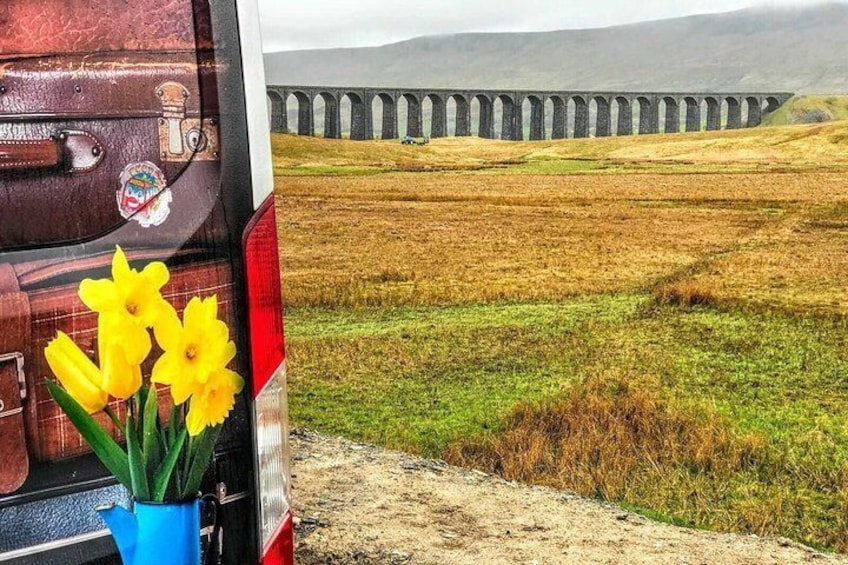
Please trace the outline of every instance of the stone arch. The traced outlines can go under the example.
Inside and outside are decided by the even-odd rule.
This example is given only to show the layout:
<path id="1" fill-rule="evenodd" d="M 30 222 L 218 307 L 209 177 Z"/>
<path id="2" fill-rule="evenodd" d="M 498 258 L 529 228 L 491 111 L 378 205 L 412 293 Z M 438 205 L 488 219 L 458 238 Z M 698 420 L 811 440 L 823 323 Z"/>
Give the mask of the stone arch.
<path id="1" fill-rule="evenodd" d="M 287 111 L 285 101 L 282 94 L 276 90 L 266 90 L 269 104 L 270 131 L 273 133 L 288 133 L 287 116 Z"/>
<path id="2" fill-rule="evenodd" d="M 590 126 L 589 105 L 587 100 L 582 96 L 572 96 L 570 100 L 573 105 L 574 124 L 573 129 L 574 133 L 573 138 L 587 138 L 590 134 Z"/>
<path id="3" fill-rule="evenodd" d="M 543 98 L 532 94 L 526 97 L 522 104 L 522 124 L 527 123 L 529 126 L 529 132 L 528 139 L 532 141 L 546 140 L 546 113 L 545 102 Z M 522 130 L 522 139 L 524 132 Z"/>
<path id="4" fill-rule="evenodd" d="M 727 111 L 726 116 L 726 129 L 730 130 L 733 129 L 740 129 L 742 126 L 742 109 L 740 100 L 735 97 L 729 96 L 724 99 L 723 104 L 726 108 Z"/>
<path id="5" fill-rule="evenodd" d="M 745 127 L 750 128 L 759 126 L 762 122 L 762 103 L 759 98 L 752 96 L 747 96 L 743 102 L 743 113 L 745 117 Z"/>
<path id="6" fill-rule="evenodd" d="M 432 119 L 433 113 L 433 101 L 428 95 L 422 95 L 420 99 L 421 103 L 422 135 L 425 139 L 431 138 L 433 121 Z"/>
<path id="7" fill-rule="evenodd" d="M 706 107 L 706 127 L 707 131 L 716 131 L 721 129 L 721 103 L 717 98 L 710 96 L 704 99 L 704 103 Z"/>
<path id="8" fill-rule="evenodd" d="M 544 129 L 543 131 L 545 139 L 552 139 L 552 131 L 554 107 L 554 101 L 549 97 L 546 96 L 542 98 L 544 117 Z"/>
<path id="9" fill-rule="evenodd" d="M 500 128 L 497 128 L 497 120 L 496 123 L 496 138 L 498 133 L 501 140 L 523 140 L 523 131 L 521 116 L 521 108 L 510 94 L 500 94 L 495 97 L 494 103 L 494 109 L 495 119 L 500 118 Z"/>
<path id="10" fill-rule="evenodd" d="M 503 101 L 499 96 L 495 96 L 492 101 L 493 111 L 493 139 L 503 139 L 503 122 L 504 118 L 503 105 Z"/>
<path id="11" fill-rule="evenodd" d="M 456 101 L 452 95 L 445 95 L 446 120 L 447 124 L 446 137 L 456 137 L 456 126 L 457 106 Z"/>
<path id="12" fill-rule="evenodd" d="M 471 126 L 472 122 L 471 115 L 471 103 L 464 95 L 458 94 L 453 94 L 448 97 L 448 106 L 452 100 L 455 108 L 454 121 L 454 135 L 458 137 L 466 137 L 471 135 Z"/>
<path id="13" fill-rule="evenodd" d="M 305 136 L 314 136 L 314 126 L 312 106 L 312 100 L 306 92 L 300 91 L 292 91 L 285 101 L 285 106 L 290 112 L 295 104 L 297 106 L 297 110 L 295 118 L 297 121 L 297 129 L 298 135 Z M 287 116 L 287 120 L 291 122 L 290 117 Z"/>
<path id="14" fill-rule="evenodd" d="M 397 105 L 395 99 L 391 94 L 384 92 L 377 92 L 372 101 L 372 114 L 373 118 L 372 131 L 375 132 L 380 131 L 380 139 L 398 139 L 398 124 Z"/>
<path id="15" fill-rule="evenodd" d="M 313 123 L 323 123 L 323 137 L 330 139 L 340 139 L 342 134 L 341 125 L 340 104 L 335 95 L 327 91 L 322 91 L 317 94 L 313 100 Z"/>
<path id="16" fill-rule="evenodd" d="M 401 97 L 406 105 L 406 130 L 405 135 L 416 138 L 423 137 L 424 133 L 423 122 L 423 113 L 422 102 L 416 94 L 407 92 L 403 93 Z"/>
<path id="17" fill-rule="evenodd" d="M 697 132 L 701 131 L 702 126 L 701 107 L 700 103 L 693 97 L 687 97 L 684 99 L 686 116 L 685 121 L 685 128 L 687 132 Z"/>
<path id="18" fill-rule="evenodd" d="M 781 107 L 782 103 L 778 98 L 771 96 L 765 98 L 763 102 L 763 117 L 767 116 Z"/>
<path id="19" fill-rule="evenodd" d="M 342 97 L 341 105 L 342 107 L 342 123 L 347 122 L 351 140 L 373 140 L 373 130 L 372 109 L 371 100 L 366 98 L 364 94 L 351 91 L 346 91 Z M 346 113 L 345 109 L 348 104 L 350 109 L 349 116 L 349 121 L 346 120 Z"/>
<path id="20" fill-rule="evenodd" d="M 485 139 L 495 139 L 495 134 L 494 125 L 495 121 L 494 116 L 494 104 L 492 100 L 489 96 L 482 94 L 472 96 L 470 104 L 472 117 L 476 114 L 478 126 L 478 136 Z"/>
<path id="21" fill-rule="evenodd" d="M 665 96 L 661 101 L 663 121 L 663 133 L 667 134 L 674 133 L 680 133 L 680 111 L 679 104 L 676 98 L 669 96 Z"/>
<path id="22" fill-rule="evenodd" d="M 567 101 L 562 97 L 558 95 L 553 95 L 548 98 L 552 108 L 551 139 L 566 139 L 568 131 L 567 127 L 568 123 L 567 107 Z"/>
<path id="23" fill-rule="evenodd" d="M 651 99 L 641 96 L 636 99 L 636 104 L 639 115 L 639 129 L 638 131 L 640 135 L 645 135 L 658 133 L 659 129 L 658 116 L 658 109 Z"/>
<path id="24" fill-rule="evenodd" d="M 448 132 L 447 113 L 447 99 L 436 93 L 429 93 L 424 96 L 424 100 L 429 102 L 432 105 L 430 114 L 431 118 L 429 137 L 436 138 L 446 137 Z"/>
<path id="25" fill-rule="evenodd" d="M 595 121 L 594 134 L 597 137 L 606 137 L 610 136 L 612 132 L 611 127 L 611 108 L 609 100 L 603 96 L 594 96 L 590 101 L 590 117 L 594 108 Z"/>
<path id="26" fill-rule="evenodd" d="M 624 96 L 618 96 L 613 99 L 616 118 L 616 135 L 621 136 L 628 136 L 633 134 L 633 109 L 630 100 Z"/>

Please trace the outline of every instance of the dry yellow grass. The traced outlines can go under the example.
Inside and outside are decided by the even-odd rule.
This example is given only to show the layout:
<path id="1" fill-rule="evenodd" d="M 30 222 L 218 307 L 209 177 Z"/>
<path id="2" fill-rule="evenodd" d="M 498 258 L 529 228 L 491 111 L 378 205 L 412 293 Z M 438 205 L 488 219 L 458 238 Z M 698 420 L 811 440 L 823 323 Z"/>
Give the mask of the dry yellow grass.
<path id="1" fill-rule="evenodd" d="M 791 173 L 664 175 L 535 175 L 403 174 L 337 177 L 286 177 L 278 179 L 279 213 L 287 302 L 291 305 L 355 306 L 415 304 L 445 304 L 523 300 L 551 300 L 579 294 L 638 291 L 694 277 L 713 288 L 715 299 L 746 300 L 798 308 L 814 305 L 843 308 L 839 281 L 848 275 L 848 256 L 842 254 L 848 235 L 836 213 L 848 198 L 848 173 L 795 172 Z"/>
<path id="2" fill-rule="evenodd" d="M 835 123 L 668 135 L 615 137 L 602 139 L 514 142 L 484 140 L 477 138 L 448 138 L 433 140 L 428 146 L 402 146 L 396 141 L 378 141 L 367 143 L 345 140 L 332 140 L 280 135 L 273 136 L 277 170 L 281 172 L 294 173 L 314 167 L 355 167 L 377 170 L 416 171 L 463 170 L 485 169 L 520 164 L 542 167 L 561 160 L 596 160 L 608 166 L 618 164 L 633 167 L 641 164 L 658 165 L 686 165 L 689 169 L 720 170 L 729 166 L 743 170 L 758 169 L 842 167 L 848 166 L 848 121 Z"/>
<path id="3" fill-rule="evenodd" d="M 736 252 L 707 263 L 693 275 L 701 285 L 723 287 L 718 296 L 738 303 L 769 308 L 776 308 L 806 313 L 837 314 L 848 314 L 848 209 L 843 201 L 827 205 L 811 206 L 788 216 L 785 220 L 747 240 Z"/>
<path id="4" fill-rule="evenodd" d="M 537 405 L 520 404 L 508 419 L 502 433 L 485 439 L 461 440 L 448 447 L 446 458 L 451 463 L 499 474 L 509 479 L 575 490 L 585 496 L 638 504 L 650 499 L 662 500 L 679 491 L 682 483 L 698 485 L 704 492 L 689 492 L 689 496 L 709 498 L 733 495 L 732 477 L 762 464 L 766 456 L 765 439 L 757 435 L 738 436 L 730 421 L 702 408 L 668 399 L 644 381 L 636 385 L 624 379 L 600 378 L 572 387 L 562 399 Z M 729 516 L 710 516 L 697 500 L 691 500 L 687 505 L 724 529 L 736 529 L 741 526 Z M 754 529 L 747 523 L 742 529 L 763 534 L 773 534 L 774 521 Z M 661 502 L 652 508 L 663 508 Z M 720 493 L 711 489 L 726 489 Z"/>

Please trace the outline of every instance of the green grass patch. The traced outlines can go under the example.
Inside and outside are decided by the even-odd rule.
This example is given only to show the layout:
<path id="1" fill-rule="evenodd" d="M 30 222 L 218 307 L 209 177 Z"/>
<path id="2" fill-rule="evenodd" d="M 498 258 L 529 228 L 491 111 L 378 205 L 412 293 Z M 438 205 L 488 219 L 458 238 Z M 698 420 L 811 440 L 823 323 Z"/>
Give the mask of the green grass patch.
<path id="1" fill-rule="evenodd" d="M 322 164 L 310 165 L 306 164 L 287 167 L 278 165 L 274 167 L 274 175 L 278 177 L 293 176 L 364 176 L 380 174 L 390 170 L 384 167 L 374 166 L 338 165 L 328 165 Z"/>
<path id="2" fill-rule="evenodd" d="M 600 296 L 568 300 L 561 304 L 529 304 L 351 311 L 293 310 L 288 313 L 288 340 L 291 361 L 290 400 L 293 422 L 327 432 L 438 458 L 458 438 L 485 437 L 498 434 L 517 403 L 559 398 L 569 386 L 589 379 L 609 376 L 656 387 L 680 403 L 694 403 L 729 420 L 735 432 L 766 438 L 754 466 L 712 485 L 693 482 L 685 472 L 643 500 L 628 500 L 629 504 L 651 508 L 675 523 L 787 536 L 820 546 L 848 548 L 846 461 L 848 457 L 848 364 L 844 355 L 848 341 L 845 321 L 778 314 L 724 311 L 715 308 L 657 306 L 649 296 Z"/>

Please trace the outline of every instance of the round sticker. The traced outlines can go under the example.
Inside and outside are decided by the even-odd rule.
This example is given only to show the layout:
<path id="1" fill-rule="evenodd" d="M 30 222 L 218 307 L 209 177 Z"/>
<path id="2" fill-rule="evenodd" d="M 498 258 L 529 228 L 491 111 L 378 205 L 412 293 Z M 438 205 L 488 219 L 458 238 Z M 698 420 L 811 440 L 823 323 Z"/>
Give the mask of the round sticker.
<path id="1" fill-rule="evenodd" d="M 164 174 L 157 166 L 150 162 L 143 162 L 127 165 L 120 177 L 120 187 L 117 193 L 117 201 L 120 213 L 123 218 L 137 221 L 141 226 L 146 228 L 160 225 L 166 220 L 170 213 L 170 208 L 173 198 L 171 191 L 167 186 Z"/>

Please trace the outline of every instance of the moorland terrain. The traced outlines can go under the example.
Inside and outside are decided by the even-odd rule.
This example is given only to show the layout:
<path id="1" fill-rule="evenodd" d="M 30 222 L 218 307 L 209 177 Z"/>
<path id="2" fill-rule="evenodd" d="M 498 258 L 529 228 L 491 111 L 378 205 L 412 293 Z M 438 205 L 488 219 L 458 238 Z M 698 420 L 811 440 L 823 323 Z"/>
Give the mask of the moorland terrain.
<path id="1" fill-rule="evenodd" d="M 273 136 L 290 366 L 290 404 L 294 423 L 332 434 L 441 459 L 526 482 L 575 490 L 678 524 L 728 531 L 784 536 L 819 547 L 848 552 L 848 180 L 848 122 L 722 132 L 522 143 L 448 138 L 417 148 L 390 141 L 361 142 Z"/>

